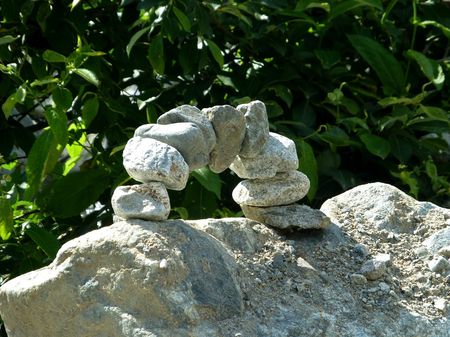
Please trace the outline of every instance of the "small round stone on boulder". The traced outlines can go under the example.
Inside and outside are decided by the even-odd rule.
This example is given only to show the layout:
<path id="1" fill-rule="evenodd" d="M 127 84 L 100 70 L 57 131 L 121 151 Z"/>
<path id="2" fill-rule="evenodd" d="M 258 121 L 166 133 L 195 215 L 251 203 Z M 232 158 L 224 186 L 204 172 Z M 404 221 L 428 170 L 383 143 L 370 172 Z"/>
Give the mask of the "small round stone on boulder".
<path id="1" fill-rule="evenodd" d="M 173 147 L 179 151 L 185 160 L 189 167 L 190 171 L 206 166 L 209 162 L 209 152 L 201 129 L 196 124 L 189 122 L 182 122 L 178 123 L 163 125 L 165 124 L 146 124 L 139 127 L 135 130 L 134 136 L 154 139 L 167 144 Z"/>
<path id="2" fill-rule="evenodd" d="M 112 196 L 111 201 L 113 209 L 116 215 L 124 219 L 162 220 L 164 220 L 168 218 L 170 211 L 170 202 L 167 190 L 163 183 L 156 182 L 144 184 L 124 186 L 120 186 L 116 188 Z"/>
<path id="3" fill-rule="evenodd" d="M 166 125 L 168 124 L 184 122 L 191 122 L 197 125 L 202 131 L 204 136 L 207 152 L 210 153 L 214 147 L 216 143 L 216 138 L 215 133 L 213 127 L 211 123 L 208 119 L 197 107 L 188 105 L 183 105 L 166 112 L 157 119 L 157 123 Z"/>
<path id="4" fill-rule="evenodd" d="M 244 180 L 239 183 L 232 192 L 232 196 L 235 202 L 241 205 L 264 207 L 290 204 L 303 198 L 308 192 L 310 185 L 309 179 L 302 173 L 298 171 L 287 172 L 279 173 L 272 178 L 264 179 Z"/>
<path id="5" fill-rule="evenodd" d="M 150 138 L 133 137 L 127 143 L 123 152 L 123 164 L 128 174 L 136 180 L 145 183 L 157 181 L 162 182 L 168 189 L 177 190 L 181 190 L 185 188 L 189 175 L 189 168 L 182 155 L 172 146 Z"/>
<path id="6" fill-rule="evenodd" d="M 245 135 L 239 155 L 243 157 L 250 158 L 256 157 L 263 148 L 269 137 L 269 124 L 265 104 L 260 101 L 253 101 L 249 103 L 237 106 L 237 109 L 244 114 L 246 127 Z"/>
<path id="7" fill-rule="evenodd" d="M 216 137 L 216 143 L 210 155 L 210 160 L 209 167 L 214 173 L 219 173 L 227 169 L 241 150 L 241 145 L 244 139 L 245 133 L 245 121 L 244 114 L 233 107 L 228 105 L 221 105 L 201 110 L 203 112 L 211 123 L 214 129 Z"/>
<path id="8" fill-rule="evenodd" d="M 275 133 L 270 132 L 268 140 L 258 155 L 252 158 L 246 158 L 239 155 L 236 158 L 230 166 L 230 169 L 236 173 L 240 178 L 247 179 L 262 179 L 274 177 L 276 173 L 297 170 L 299 164 L 295 144 L 291 139 Z"/>

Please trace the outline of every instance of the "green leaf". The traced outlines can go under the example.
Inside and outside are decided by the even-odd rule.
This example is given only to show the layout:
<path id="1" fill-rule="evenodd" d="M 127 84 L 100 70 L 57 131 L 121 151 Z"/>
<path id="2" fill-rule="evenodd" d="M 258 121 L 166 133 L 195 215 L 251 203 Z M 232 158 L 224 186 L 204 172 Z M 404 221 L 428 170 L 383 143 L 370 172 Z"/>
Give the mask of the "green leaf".
<path id="1" fill-rule="evenodd" d="M 383 10 L 383 8 L 382 4 L 380 0 L 345 0 L 347 1 L 342 1 L 336 2 L 336 6 L 335 4 L 331 9 L 330 16 L 329 14 L 328 20 L 332 20 L 348 11 L 352 10 L 359 7 L 366 6 L 375 8 L 379 10 Z"/>
<path id="2" fill-rule="evenodd" d="M 67 60 L 65 56 L 57 52 L 50 50 L 45 50 L 42 57 L 43 57 L 44 60 L 51 63 L 65 63 Z"/>
<path id="3" fill-rule="evenodd" d="M 321 139 L 325 141 L 334 146 L 345 146 L 349 145 L 350 141 L 350 139 L 346 132 L 340 128 L 335 126 L 328 126 L 326 130 L 320 134 L 319 135 Z"/>
<path id="4" fill-rule="evenodd" d="M 312 147 L 306 142 L 302 140 L 298 140 L 296 143 L 297 150 L 299 155 L 299 170 L 307 175 L 310 181 L 310 188 L 308 192 L 307 196 L 310 201 L 313 200 L 318 188 L 318 173 L 317 162 Z"/>
<path id="5" fill-rule="evenodd" d="M 220 67 L 221 68 L 223 67 L 224 63 L 224 57 L 220 49 L 214 41 L 207 39 L 205 40 L 209 50 L 211 53 L 213 57 Z"/>
<path id="6" fill-rule="evenodd" d="M 330 69 L 339 62 L 341 57 L 339 52 L 335 50 L 330 50 L 316 49 L 315 48 L 314 53 L 321 63 L 323 68 L 326 70 Z"/>
<path id="7" fill-rule="evenodd" d="M 44 252 L 49 258 L 55 258 L 58 251 L 60 247 L 60 243 L 58 241 L 56 236 L 52 233 L 34 224 L 28 224 L 25 230 L 25 232 Z"/>
<path id="8" fill-rule="evenodd" d="M 18 39 L 19 37 L 20 36 L 14 37 L 10 35 L 6 35 L 1 37 L 0 38 L 0 45 L 8 44 Z"/>
<path id="9" fill-rule="evenodd" d="M 91 124 L 92 120 L 96 117 L 99 107 L 99 101 L 97 96 L 95 94 L 95 96 L 85 101 L 81 110 L 81 113 L 86 126 L 87 127 Z"/>
<path id="10" fill-rule="evenodd" d="M 450 112 L 437 107 L 420 105 L 417 111 L 420 113 L 424 114 L 433 119 L 450 123 Z"/>
<path id="11" fill-rule="evenodd" d="M 205 167 L 192 171 L 191 174 L 203 187 L 209 191 L 214 193 L 220 201 L 220 199 L 222 183 L 218 174 L 215 173 L 208 169 L 208 168 Z"/>
<path id="12" fill-rule="evenodd" d="M 33 145 L 28 156 L 26 167 L 27 180 L 29 187 L 26 191 L 26 198 L 28 200 L 34 196 L 39 189 L 42 181 L 46 175 L 52 171 L 57 162 L 59 155 L 62 151 L 63 148 L 59 147 L 53 132 L 48 129 L 45 129 L 36 140 Z"/>
<path id="13" fill-rule="evenodd" d="M 82 1 L 80 0 L 73 0 L 71 4 L 71 10 L 72 10 Z"/>
<path id="14" fill-rule="evenodd" d="M 12 111 L 16 105 L 17 104 L 19 104 L 24 103 L 26 96 L 26 91 L 24 83 L 23 85 L 18 88 L 15 93 L 11 94 L 7 99 L 2 105 L 2 109 L 4 113 L 5 118 L 8 119 Z"/>
<path id="15" fill-rule="evenodd" d="M 390 142 L 385 139 L 381 137 L 375 135 L 369 134 L 364 134 L 360 136 L 361 140 L 364 144 L 369 152 L 383 159 L 384 159 L 388 156 L 391 151 Z"/>
<path id="16" fill-rule="evenodd" d="M 400 93 L 404 92 L 405 75 L 401 65 L 389 51 L 385 49 L 382 45 L 370 38 L 359 35 L 348 35 L 351 44 L 376 73 L 383 85 L 383 90 L 386 95 L 391 95 L 394 93 Z"/>
<path id="17" fill-rule="evenodd" d="M 274 90 L 276 95 L 284 101 L 288 107 L 291 107 L 293 99 L 293 96 L 290 89 L 287 87 L 283 85 L 276 85 L 271 88 L 272 89 Z"/>
<path id="18" fill-rule="evenodd" d="M 45 112 L 45 116 L 52 132 L 58 144 L 63 148 L 66 146 L 68 137 L 68 132 L 67 128 L 68 124 L 68 120 L 66 115 L 64 111 L 60 109 L 48 108 Z"/>
<path id="19" fill-rule="evenodd" d="M 50 187 L 45 199 L 40 201 L 44 203 L 45 208 L 53 215 L 58 217 L 65 218 L 77 215 L 91 205 L 97 201 L 99 197 L 108 186 L 110 179 L 105 171 L 97 169 L 71 173 L 55 181 Z"/>
<path id="20" fill-rule="evenodd" d="M 70 91 L 66 88 L 60 87 L 58 87 L 53 90 L 52 95 L 53 100 L 55 104 L 59 109 L 63 110 L 67 110 L 71 107 L 73 99 L 73 97 Z"/>
<path id="21" fill-rule="evenodd" d="M 412 50 L 407 50 L 407 56 L 415 60 L 418 64 L 420 68 L 423 73 L 435 86 L 437 90 L 441 90 L 444 84 L 445 80 L 445 75 L 441 66 L 437 61 L 428 58 L 423 54 L 419 52 Z"/>
<path id="22" fill-rule="evenodd" d="M 189 32 L 190 32 L 191 28 L 191 24 L 189 18 L 179 9 L 174 6 L 172 8 L 174 13 L 176 16 L 182 27 L 184 31 Z"/>
<path id="23" fill-rule="evenodd" d="M 161 35 L 162 34 L 158 34 L 152 41 L 149 46 L 148 53 L 148 58 L 155 72 L 159 74 L 164 74 L 165 65 L 164 56 L 164 50 L 163 39 Z"/>
<path id="24" fill-rule="evenodd" d="M 96 86 L 99 86 L 100 83 L 95 73 L 88 69 L 82 68 L 77 68 L 72 71 L 90 83 Z"/>
<path id="25" fill-rule="evenodd" d="M 151 26 L 150 26 L 140 30 L 133 35 L 130 40 L 126 47 L 126 51 L 129 58 L 132 49 L 138 40 L 146 33 L 151 29 Z"/>
<path id="26" fill-rule="evenodd" d="M 402 163 L 404 164 L 408 162 L 408 161 L 411 157 L 413 153 L 413 148 L 412 146 L 406 138 L 400 137 L 396 135 L 390 135 L 389 138 L 389 142 L 391 147 L 391 151 L 394 156 Z"/>
<path id="27" fill-rule="evenodd" d="M 435 164 L 431 158 L 425 162 L 425 169 L 428 176 L 432 179 L 434 179 L 438 177 L 438 173 L 437 168 Z"/>
<path id="28" fill-rule="evenodd" d="M 13 226 L 14 222 L 13 217 L 13 213 L 12 208 L 10 203 L 6 198 L 2 197 L 0 197 L 0 239 L 5 240 L 9 239 L 13 231 Z"/>
<path id="29" fill-rule="evenodd" d="M 46 76 L 46 77 L 36 80 L 35 80 L 30 84 L 32 88 L 33 87 L 40 86 L 49 84 L 54 83 L 58 83 L 59 81 L 59 79 L 52 76 Z"/>

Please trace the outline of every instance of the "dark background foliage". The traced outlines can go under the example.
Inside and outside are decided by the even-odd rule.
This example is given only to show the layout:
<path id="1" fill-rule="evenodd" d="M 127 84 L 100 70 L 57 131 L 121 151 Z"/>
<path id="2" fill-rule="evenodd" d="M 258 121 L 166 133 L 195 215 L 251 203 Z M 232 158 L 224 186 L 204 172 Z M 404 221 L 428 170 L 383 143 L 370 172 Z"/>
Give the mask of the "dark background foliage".
<path id="1" fill-rule="evenodd" d="M 450 189 L 449 144 L 444 140 L 449 128 L 449 97 L 450 5 L 440 1 L 392 0 L 293 1 L 289 0 L 208 1 L 108 0 L 0 0 L 0 96 L 2 107 L 0 115 L 0 271 L 3 281 L 51 262 L 61 244 L 88 231 L 112 223 L 110 196 L 116 186 L 132 183 L 122 167 L 121 149 L 139 125 L 155 122 L 158 116 L 180 104 L 193 104 L 201 108 L 222 104 L 236 105 L 256 99 L 266 102 L 272 130 L 295 139 L 302 169 L 312 182 L 307 202 L 317 207 L 327 198 L 362 183 L 380 181 L 396 185 L 415 197 L 447 205 Z M 193 172 L 185 191 L 171 193 L 172 217 L 189 218 L 235 216 L 240 214 L 230 195 L 238 180 L 230 171 L 216 176 L 206 168 Z"/>

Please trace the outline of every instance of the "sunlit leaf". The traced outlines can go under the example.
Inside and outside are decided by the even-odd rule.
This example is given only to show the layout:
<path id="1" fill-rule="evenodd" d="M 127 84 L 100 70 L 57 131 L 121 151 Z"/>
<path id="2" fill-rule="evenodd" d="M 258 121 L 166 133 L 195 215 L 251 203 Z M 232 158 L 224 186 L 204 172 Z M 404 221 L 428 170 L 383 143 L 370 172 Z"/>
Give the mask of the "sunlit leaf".
<path id="1" fill-rule="evenodd" d="M 441 66 L 438 62 L 425 56 L 425 55 L 419 52 L 412 50 L 408 50 L 407 53 L 408 56 L 416 61 L 424 75 L 434 84 L 437 90 L 441 90 L 444 84 L 445 80 L 445 75 Z"/>
<path id="2" fill-rule="evenodd" d="M 18 39 L 19 37 L 20 36 L 14 37 L 10 35 L 6 35 L 1 37 L 0 38 L 0 45 L 8 44 Z"/>
<path id="3" fill-rule="evenodd" d="M 218 63 L 221 68 L 223 67 L 224 63 L 224 57 L 220 49 L 214 41 L 207 39 L 206 40 L 207 46 L 216 62 Z"/>
<path id="4" fill-rule="evenodd" d="M 9 201 L 5 198 L 0 196 L 0 237 L 2 240 L 6 240 L 10 237 L 13 230 L 13 214 L 11 205 Z"/>
<path id="5" fill-rule="evenodd" d="M 47 256 L 51 258 L 55 258 L 60 246 L 56 236 L 52 233 L 43 228 L 38 226 L 34 224 L 28 224 L 25 230 L 25 232 L 44 252 Z"/>
<path id="6" fill-rule="evenodd" d="M 151 27 L 151 26 L 147 27 L 146 27 L 140 30 L 133 35 L 130 40 L 126 47 L 126 51 L 128 56 L 130 56 L 131 51 L 134 46 L 139 39 L 146 33 L 150 31 Z"/>
<path id="7" fill-rule="evenodd" d="M 77 68 L 72 71 L 84 79 L 88 82 L 96 86 L 99 86 L 100 82 L 95 74 L 95 73 L 88 69 L 82 68 Z"/>
<path id="8" fill-rule="evenodd" d="M 42 56 L 45 61 L 52 63 L 65 63 L 66 61 L 67 60 L 65 56 L 57 52 L 50 50 L 45 50 Z"/>
<path id="9" fill-rule="evenodd" d="M 219 200 L 221 197 L 221 189 L 222 183 L 218 174 L 215 173 L 208 169 L 208 168 L 205 167 L 192 171 L 191 174 L 203 187 L 209 191 L 213 192 L 217 197 Z"/>

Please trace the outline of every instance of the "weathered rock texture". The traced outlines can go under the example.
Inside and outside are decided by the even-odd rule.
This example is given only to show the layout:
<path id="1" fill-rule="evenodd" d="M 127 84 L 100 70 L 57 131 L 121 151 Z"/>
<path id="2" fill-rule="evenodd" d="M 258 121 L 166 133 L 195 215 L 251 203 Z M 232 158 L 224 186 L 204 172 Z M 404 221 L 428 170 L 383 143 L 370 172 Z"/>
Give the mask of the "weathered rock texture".
<path id="1" fill-rule="evenodd" d="M 239 183 L 232 192 L 232 196 L 235 202 L 241 205 L 269 207 L 272 206 L 286 205 L 297 201 L 303 198 L 308 192 L 310 185 L 309 179 L 302 173 L 298 171 L 292 171 L 280 173 L 271 178 L 265 179 L 244 180 Z"/>
<path id="2" fill-rule="evenodd" d="M 286 137 L 275 133 L 270 133 L 267 141 L 258 155 L 252 158 L 249 158 L 238 156 L 236 158 L 230 166 L 230 169 L 234 171 L 240 178 L 247 179 L 264 179 L 273 177 L 276 173 L 297 170 L 299 164 L 295 144 L 293 141 Z"/>
<path id="3" fill-rule="evenodd" d="M 120 186 L 115 189 L 111 199 L 111 203 L 115 214 L 120 217 L 126 219 L 160 220 L 164 220 L 168 218 L 170 211 L 170 200 L 165 185 L 159 182 L 154 182 L 145 184 L 126 186 Z"/>
<path id="4" fill-rule="evenodd" d="M 243 113 L 228 105 L 224 105 L 220 106 L 216 106 L 202 110 L 210 121 L 214 129 L 216 136 L 216 143 L 210 155 L 210 160 L 209 167 L 214 172 L 219 173 L 228 168 L 240 151 L 245 134 L 245 119 Z"/>
<path id="5" fill-rule="evenodd" d="M 237 110 L 242 112 L 245 117 L 246 130 L 239 155 L 243 157 L 256 157 L 263 148 L 269 137 L 269 123 L 265 104 L 260 101 L 253 101 L 249 103 L 237 106 Z"/>
<path id="6" fill-rule="evenodd" d="M 50 266 L 11 280 L 0 288 L 0 311 L 10 337 L 135 336 L 156 337 L 261 337 L 317 337 L 449 337 L 450 326 L 448 272 L 428 270 L 428 262 L 435 259 L 433 253 L 417 256 L 414 252 L 426 247 L 423 242 L 450 226 L 450 211 L 431 204 L 418 202 L 393 187 L 383 184 L 369 184 L 351 190 L 326 202 L 321 210 L 334 222 L 327 229 L 319 230 L 278 232 L 251 220 L 241 218 L 150 222 L 136 220 L 118 223 L 87 234 L 64 245 L 57 258 Z M 374 259 L 385 261 L 384 270 L 376 280 L 369 280 L 360 272 L 364 263 Z M 383 222 L 379 212 L 386 216 Z"/>
<path id="7" fill-rule="evenodd" d="M 62 247 L 53 263 L 48 267 L 23 275 L 4 285 L 0 293 L 0 305 L 2 317 L 7 323 L 9 337 L 78 337 L 121 336 L 134 337 L 167 336 L 182 337 L 190 335 L 207 337 L 210 331 L 214 334 L 216 322 L 242 314 L 243 306 L 242 296 L 236 277 L 236 262 L 224 246 L 208 234 L 195 229 L 183 221 L 147 222 L 139 220 L 129 220 L 95 231 L 71 241 Z"/>
<path id="8" fill-rule="evenodd" d="M 190 171 L 206 166 L 209 162 L 210 154 L 202 131 L 195 123 L 184 123 L 183 122 L 165 125 L 159 124 L 146 124 L 139 127 L 135 130 L 134 136 L 154 139 L 171 146 L 180 152 L 189 167 Z"/>
<path id="9" fill-rule="evenodd" d="M 186 185 L 189 174 L 189 168 L 183 157 L 176 149 L 169 145 L 150 138 L 132 137 L 127 143 L 124 149 L 123 156 L 123 164 L 128 174 L 136 180 L 144 183 L 156 181 L 161 182 L 169 189 L 178 190 L 182 190 Z"/>

